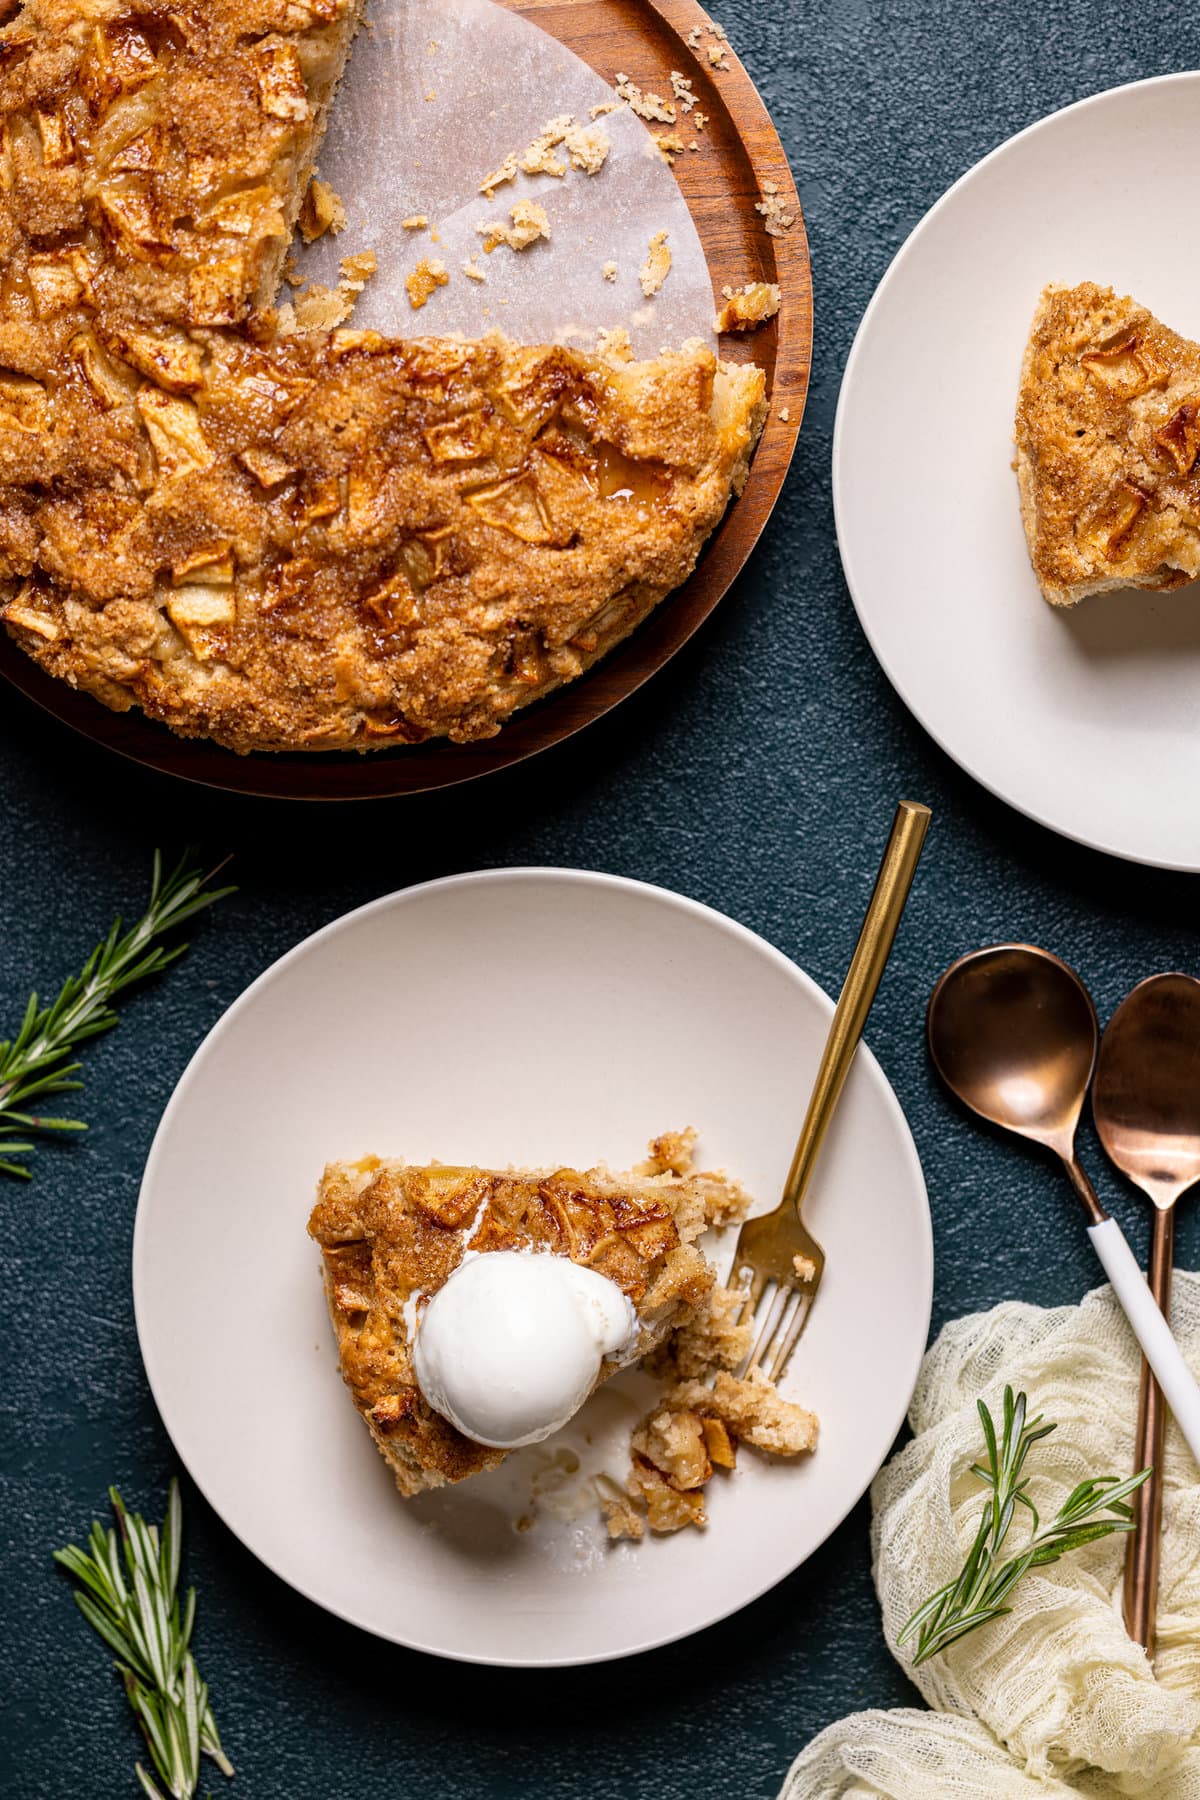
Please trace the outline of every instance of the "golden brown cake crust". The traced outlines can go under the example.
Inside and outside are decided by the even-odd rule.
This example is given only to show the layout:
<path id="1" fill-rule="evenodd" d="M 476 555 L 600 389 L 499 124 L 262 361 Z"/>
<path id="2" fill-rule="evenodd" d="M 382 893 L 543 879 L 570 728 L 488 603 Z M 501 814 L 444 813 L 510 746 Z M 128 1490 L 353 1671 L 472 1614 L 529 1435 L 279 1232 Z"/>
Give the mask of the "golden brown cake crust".
<path id="1" fill-rule="evenodd" d="M 501 1172 L 438 1166 L 420 1168 L 368 1159 L 361 1164 L 333 1164 L 326 1170 L 308 1228 L 323 1250 L 326 1293 L 344 1379 L 403 1494 L 461 1480 L 498 1465 L 506 1454 L 468 1439 L 428 1406 L 414 1378 L 410 1348 L 421 1305 L 450 1277 L 468 1248 L 480 1252 L 527 1249 L 565 1255 L 614 1281 L 636 1307 L 640 1328 L 636 1356 L 647 1354 L 707 1294 L 713 1273 L 691 1241 L 706 1224 L 705 1197 L 684 1180 L 611 1176 L 604 1171 Z"/>
<path id="2" fill-rule="evenodd" d="M 1068 606 L 1091 593 L 1129 585 L 1159 591 L 1178 587 L 1200 575 L 1200 347 L 1161 324 L 1143 305 L 1089 282 L 1072 288 L 1048 286 L 1041 298 L 1025 356 L 1016 421 L 1017 469 L 1024 523 L 1034 570 L 1047 601 Z"/>
<path id="3" fill-rule="evenodd" d="M 514 710 L 576 676 L 614 646 L 685 578 L 744 476 L 764 411 L 761 372 L 721 365 L 700 345 L 641 365 L 504 342 L 403 341 L 348 330 L 280 337 L 269 304 L 359 10 L 355 0 L 167 0 L 30 0 L 0 34 L 0 611 L 13 638 L 48 671 L 121 710 L 136 705 L 182 734 L 211 737 L 235 750 L 376 748 L 441 735 L 461 740 L 491 736 Z"/>

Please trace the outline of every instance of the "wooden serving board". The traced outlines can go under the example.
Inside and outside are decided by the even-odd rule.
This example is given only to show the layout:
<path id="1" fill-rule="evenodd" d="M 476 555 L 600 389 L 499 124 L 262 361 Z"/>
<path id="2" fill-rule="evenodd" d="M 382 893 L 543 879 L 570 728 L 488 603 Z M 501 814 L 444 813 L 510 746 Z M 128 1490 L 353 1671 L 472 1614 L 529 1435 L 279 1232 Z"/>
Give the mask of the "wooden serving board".
<path id="1" fill-rule="evenodd" d="M 801 207 L 779 138 L 748 74 L 726 44 L 723 70 L 711 67 L 706 15 L 695 0 L 498 0 L 546 30 L 610 81 L 622 71 L 640 87 L 669 97 L 672 69 L 689 76 L 707 124 L 698 134 L 683 113 L 674 129 L 687 143 L 695 136 L 702 148 L 676 156 L 674 170 L 703 244 L 716 289 L 758 281 L 778 282 L 784 293 L 779 317 L 756 332 L 722 341 L 722 353 L 732 360 L 754 360 L 766 370 L 771 408 L 746 487 L 704 552 L 696 571 L 629 639 L 583 678 L 515 717 L 496 738 L 462 747 L 441 742 L 367 754 L 238 756 L 209 742 L 181 739 L 136 712 L 117 714 L 41 672 L 0 630 L 0 673 L 38 705 L 85 736 L 141 764 L 208 786 L 257 795 L 312 800 L 388 797 L 456 784 L 517 763 L 574 734 L 628 697 L 675 654 L 712 612 L 746 562 L 776 502 L 796 444 L 807 393 L 812 341 L 811 269 Z M 781 236 L 770 236 L 754 204 L 772 182 L 795 224 Z M 699 26 L 699 47 L 693 50 L 687 38 Z"/>

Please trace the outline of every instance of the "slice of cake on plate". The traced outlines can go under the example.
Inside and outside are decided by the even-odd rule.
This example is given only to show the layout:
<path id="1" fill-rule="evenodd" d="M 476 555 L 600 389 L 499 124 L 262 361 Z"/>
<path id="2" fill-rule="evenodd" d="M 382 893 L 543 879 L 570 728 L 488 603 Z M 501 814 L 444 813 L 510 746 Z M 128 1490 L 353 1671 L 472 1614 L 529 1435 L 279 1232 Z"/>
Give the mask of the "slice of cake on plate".
<path id="1" fill-rule="evenodd" d="M 1025 357 L 1016 422 L 1016 464 L 1024 523 L 1033 567 L 1046 600 L 1067 607 L 1089 595 L 1126 586 L 1165 592 L 1200 576 L 1200 346 L 1160 323 L 1143 305 L 1089 282 L 1073 287 L 1048 286 L 1040 300 Z"/>
<path id="2" fill-rule="evenodd" d="M 364 1160 L 327 1167 L 308 1226 L 323 1255 L 325 1290 L 344 1379 L 360 1414 L 406 1497 L 498 1467 L 510 1450 L 550 1437 L 614 1372 L 644 1362 L 665 1381 L 661 1401 L 632 1436 L 632 1469 L 624 1490 L 609 1481 L 596 1495 L 615 1538 L 705 1523 L 702 1490 L 716 1467 L 733 1467 L 738 1439 L 785 1456 L 813 1448 L 817 1422 L 761 1377 L 740 1380 L 727 1373 L 748 1355 L 750 1329 L 735 1322 L 741 1297 L 722 1287 L 697 1241 L 707 1228 L 739 1217 L 747 1198 L 735 1182 L 690 1167 L 690 1132 L 656 1139 L 648 1162 L 629 1175 L 601 1169 L 496 1170 Z"/>
<path id="3" fill-rule="evenodd" d="M 416 1377 L 415 1345 L 429 1308 L 460 1271 L 465 1255 L 524 1252 L 531 1257 L 563 1258 L 612 1282 L 632 1307 L 630 1340 L 603 1366 L 597 1356 L 597 1381 L 649 1353 L 709 1290 L 714 1275 L 693 1241 L 707 1226 L 703 1195 L 683 1179 L 664 1184 L 567 1169 L 510 1173 L 436 1165 L 422 1168 L 367 1158 L 362 1164 L 333 1164 L 325 1173 L 308 1230 L 322 1247 L 326 1294 L 345 1383 L 403 1493 L 410 1495 L 496 1467 L 506 1450 L 468 1437 L 429 1404 Z"/>

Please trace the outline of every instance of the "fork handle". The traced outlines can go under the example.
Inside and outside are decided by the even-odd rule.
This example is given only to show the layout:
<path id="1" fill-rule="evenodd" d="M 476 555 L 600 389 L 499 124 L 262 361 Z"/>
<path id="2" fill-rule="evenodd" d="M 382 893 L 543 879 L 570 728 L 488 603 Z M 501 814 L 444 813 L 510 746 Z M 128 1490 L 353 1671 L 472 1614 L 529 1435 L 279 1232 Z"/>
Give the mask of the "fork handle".
<path id="1" fill-rule="evenodd" d="M 834 1014 L 806 1115 L 784 1189 L 783 1202 L 791 1201 L 799 1211 L 818 1155 L 859 1042 L 897 932 L 931 818 L 930 809 L 921 803 L 900 801 L 867 913 Z"/>

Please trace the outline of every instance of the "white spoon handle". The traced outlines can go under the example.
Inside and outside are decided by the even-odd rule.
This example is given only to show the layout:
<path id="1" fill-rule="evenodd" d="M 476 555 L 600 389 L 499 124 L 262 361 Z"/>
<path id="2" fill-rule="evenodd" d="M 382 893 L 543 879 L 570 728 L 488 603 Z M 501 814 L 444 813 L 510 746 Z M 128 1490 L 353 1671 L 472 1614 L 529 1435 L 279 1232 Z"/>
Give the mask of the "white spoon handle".
<path id="1" fill-rule="evenodd" d="M 1117 1221 L 1110 1217 L 1087 1228 L 1093 1245 L 1171 1411 L 1195 1459 L 1200 1465 L 1200 1385 L 1190 1370 L 1162 1312 L 1157 1305 L 1139 1265 Z"/>

